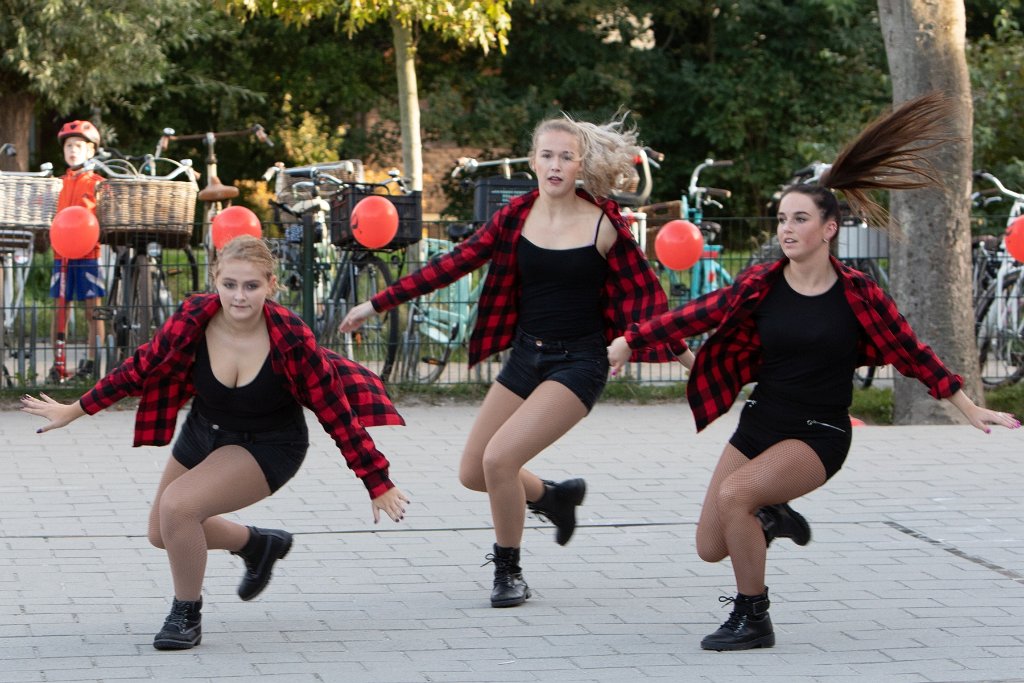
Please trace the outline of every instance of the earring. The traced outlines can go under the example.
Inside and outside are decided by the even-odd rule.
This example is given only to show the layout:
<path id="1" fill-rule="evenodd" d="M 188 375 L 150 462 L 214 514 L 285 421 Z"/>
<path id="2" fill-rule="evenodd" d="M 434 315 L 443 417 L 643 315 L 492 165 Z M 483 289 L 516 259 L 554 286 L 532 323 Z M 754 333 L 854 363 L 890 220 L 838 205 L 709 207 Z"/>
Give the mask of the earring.
<path id="1" fill-rule="evenodd" d="M 828 243 L 829 241 L 829 239 L 828 238 L 824 238 L 821 240 L 825 243 Z"/>

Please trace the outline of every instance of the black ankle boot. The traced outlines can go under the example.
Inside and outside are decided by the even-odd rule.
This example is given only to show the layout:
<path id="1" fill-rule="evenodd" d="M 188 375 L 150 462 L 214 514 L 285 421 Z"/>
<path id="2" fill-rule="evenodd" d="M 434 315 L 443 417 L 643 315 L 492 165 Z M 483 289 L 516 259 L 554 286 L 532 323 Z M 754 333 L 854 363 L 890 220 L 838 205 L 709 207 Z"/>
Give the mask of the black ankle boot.
<path id="1" fill-rule="evenodd" d="M 723 596 L 718 599 L 724 603 L 733 603 L 733 610 L 730 616 L 719 629 L 702 640 L 701 647 L 707 650 L 726 651 L 773 647 L 775 643 L 773 628 L 768 611 L 770 603 L 767 587 L 761 595 L 749 596 L 738 593 L 735 598 Z"/>
<path id="2" fill-rule="evenodd" d="M 246 567 L 246 572 L 238 587 L 238 596 L 245 601 L 251 600 L 262 592 L 270 580 L 274 563 L 288 554 L 292 545 L 292 534 L 282 530 L 262 529 L 250 526 L 250 539 L 241 550 L 231 553 L 243 557 Z"/>
<path id="3" fill-rule="evenodd" d="M 520 556 L 520 549 L 503 547 L 493 544 L 494 552 L 484 558 L 495 564 L 493 589 L 491 595 L 491 607 L 508 607 L 520 605 L 531 597 L 531 592 L 522 575 L 522 571 L 519 564 Z"/>
<path id="4" fill-rule="evenodd" d="M 178 650 L 189 649 L 201 643 L 201 617 L 202 599 L 195 601 L 180 601 L 175 598 L 172 604 L 171 610 L 160 632 L 155 636 L 153 646 L 159 650 Z"/>
<path id="5" fill-rule="evenodd" d="M 760 521 L 764 532 L 767 546 L 776 538 L 790 538 L 799 546 L 806 546 L 811 539 L 811 530 L 809 524 L 805 518 L 790 507 L 788 503 L 767 506 L 761 507 L 756 514 Z"/>
<path id="6" fill-rule="evenodd" d="M 528 502 L 529 509 L 535 514 L 551 521 L 556 527 L 556 542 L 561 545 L 565 545 L 571 538 L 576 527 L 576 507 L 582 503 L 586 492 L 586 482 L 580 478 L 576 478 L 557 483 L 544 480 L 544 492 L 539 500 L 532 502 Z"/>

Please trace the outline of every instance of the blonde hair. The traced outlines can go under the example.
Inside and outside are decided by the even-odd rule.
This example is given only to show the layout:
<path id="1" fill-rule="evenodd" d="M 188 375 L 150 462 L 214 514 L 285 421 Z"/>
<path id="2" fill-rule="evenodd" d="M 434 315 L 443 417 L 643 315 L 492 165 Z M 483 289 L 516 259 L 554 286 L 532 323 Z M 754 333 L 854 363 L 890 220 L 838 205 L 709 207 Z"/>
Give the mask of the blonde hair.
<path id="1" fill-rule="evenodd" d="M 580 144 L 581 178 L 585 190 L 595 197 L 607 198 L 613 190 L 627 188 L 635 174 L 634 160 L 637 152 L 637 137 L 634 129 L 626 127 L 625 120 L 627 112 L 603 124 L 596 124 L 574 120 L 567 114 L 541 121 L 534 130 L 530 154 L 531 158 L 536 154 L 539 137 L 547 132 L 564 132 L 573 135 Z"/>
<path id="2" fill-rule="evenodd" d="M 232 239 L 219 250 L 214 263 L 213 272 L 214 280 L 218 277 L 222 265 L 225 261 L 232 260 L 242 261 L 253 265 L 260 269 L 269 282 L 275 283 L 275 291 L 277 291 L 276 280 L 277 260 L 272 253 L 268 245 L 263 239 L 254 237 L 250 235 L 241 235 Z"/>

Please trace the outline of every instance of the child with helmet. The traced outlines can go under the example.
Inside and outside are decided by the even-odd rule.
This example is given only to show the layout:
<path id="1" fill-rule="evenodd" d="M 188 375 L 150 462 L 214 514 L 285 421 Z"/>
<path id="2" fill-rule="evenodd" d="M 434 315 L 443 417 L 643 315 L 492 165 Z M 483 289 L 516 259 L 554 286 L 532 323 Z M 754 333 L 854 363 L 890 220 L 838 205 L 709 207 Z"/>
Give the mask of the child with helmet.
<path id="1" fill-rule="evenodd" d="M 101 140 L 99 132 L 91 122 L 78 120 L 64 124 L 58 135 L 68 169 L 62 178 L 63 183 L 57 204 L 57 211 L 72 206 L 82 206 L 95 212 L 96 202 L 95 186 L 104 179 L 93 171 L 83 169 L 83 165 L 97 153 Z M 105 290 L 99 267 L 100 246 L 98 241 L 91 253 L 84 258 L 67 259 L 64 307 L 69 307 L 72 301 L 83 301 L 88 328 L 87 357 L 79 360 L 77 373 L 81 375 L 94 374 L 98 340 L 105 335 L 104 322 L 96 317 L 96 308 L 101 305 Z M 51 277 L 50 296 L 55 299 L 60 298 L 61 261 L 64 257 L 55 250 L 53 272 Z M 55 341 L 57 335 L 55 314 L 51 337 Z M 54 376 L 58 372 L 55 367 L 50 370 L 51 379 L 59 380 L 64 378 Z"/>

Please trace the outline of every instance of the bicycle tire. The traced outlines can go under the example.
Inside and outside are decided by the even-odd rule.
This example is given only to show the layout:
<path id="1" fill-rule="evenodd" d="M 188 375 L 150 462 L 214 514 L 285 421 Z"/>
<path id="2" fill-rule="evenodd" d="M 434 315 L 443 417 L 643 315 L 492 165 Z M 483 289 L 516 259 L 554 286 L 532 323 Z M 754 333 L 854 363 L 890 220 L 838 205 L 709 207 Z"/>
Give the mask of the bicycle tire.
<path id="1" fill-rule="evenodd" d="M 128 314 L 130 318 L 127 337 L 128 344 L 126 349 L 127 355 L 132 355 L 137 348 L 152 338 L 154 318 L 153 314 L 154 288 L 154 267 L 148 255 L 141 253 L 135 253 L 131 263 L 131 300 L 128 306 Z"/>
<path id="2" fill-rule="evenodd" d="M 436 293 L 409 302 L 407 309 L 407 319 L 402 341 L 402 357 L 400 377 L 405 382 L 419 384 L 429 384 L 437 381 L 444 371 L 452 354 L 453 346 L 452 340 L 457 338 L 457 330 L 454 326 L 450 327 L 433 319 L 428 312 L 431 308 L 431 301 Z"/>
<path id="3" fill-rule="evenodd" d="M 1010 386 L 1020 381 L 1024 375 L 1024 290 L 1021 286 L 1021 272 L 1008 274 L 1002 283 L 992 282 L 980 300 L 975 313 L 979 359 L 979 370 L 983 384 L 990 388 Z M 1001 309 L 992 307 L 998 300 L 1006 300 L 1009 327 L 1003 323 L 1008 321 L 997 320 Z"/>
<path id="4" fill-rule="evenodd" d="M 340 349 L 343 355 L 373 371 L 385 381 L 389 379 L 397 356 L 399 336 L 397 307 L 386 312 L 369 318 L 357 330 L 341 334 Z M 393 280 L 390 269 L 382 259 L 371 253 L 357 253 L 340 268 L 340 299 L 327 307 L 331 311 L 330 315 L 325 313 L 325 335 L 333 335 L 338 323 L 344 319 L 351 307 L 368 300 L 391 285 Z"/>

